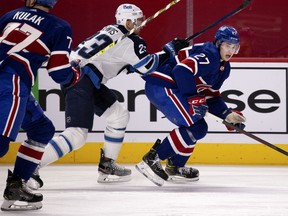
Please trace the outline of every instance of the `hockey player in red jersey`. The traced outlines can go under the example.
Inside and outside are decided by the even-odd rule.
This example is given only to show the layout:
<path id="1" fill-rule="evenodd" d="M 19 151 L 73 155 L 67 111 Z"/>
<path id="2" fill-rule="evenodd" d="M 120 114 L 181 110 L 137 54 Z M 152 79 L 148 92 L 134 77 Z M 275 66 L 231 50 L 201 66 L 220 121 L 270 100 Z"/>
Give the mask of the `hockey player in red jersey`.
<path id="1" fill-rule="evenodd" d="M 8 171 L 7 185 L 3 195 L 4 201 L 1 207 L 2 211 L 38 209 L 42 207 L 41 202 L 43 198 L 42 194 L 33 194 L 27 189 L 26 182 L 31 176 L 41 159 L 46 145 L 53 136 L 55 129 L 52 122 L 44 115 L 43 111 L 31 93 L 31 89 L 37 76 L 37 72 L 40 67 L 46 67 L 49 74 L 54 81 L 67 87 L 70 87 L 78 82 L 80 77 L 80 71 L 76 69 L 72 70 L 69 60 L 72 38 L 70 25 L 65 21 L 60 19 L 49 13 L 49 10 L 56 4 L 57 0 L 25 0 L 25 7 L 11 11 L 4 15 L 0 19 L 0 120 L 0 157 L 2 157 L 8 152 L 10 141 L 15 141 L 21 127 L 27 134 L 27 138 L 19 148 L 13 172 Z M 19 205 L 18 201 L 25 202 Z"/>
<path id="2" fill-rule="evenodd" d="M 204 118 L 207 111 L 231 123 L 244 127 L 245 117 L 239 112 L 227 107 L 220 94 L 220 89 L 224 81 L 229 77 L 230 71 L 230 60 L 234 54 L 237 54 L 240 48 L 240 41 L 237 31 L 233 27 L 227 26 L 222 26 L 217 30 L 214 41 L 194 45 L 179 51 L 177 56 L 171 58 L 169 62 L 159 67 L 156 71 L 144 75 L 146 95 L 152 104 L 165 115 L 168 120 L 177 126 L 163 141 L 157 140 L 155 144 L 149 152 L 143 156 L 143 161 L 136 165 L 137 169 L 156 184 L 160 186 L 164 183 L 164 180 L 179 181 L 197 181 L 199 178 L 199 171 L 194 168 L 185 166 L 186 162 L 192 154 L 197 141 L 205 137 L 208 129 L 208 126 Z M 165 159 L 167 163 L 164 171 L 160 162 Z M 164 49 L 168 50 L 173 48 L 173 44 L 168 43 Z"/>

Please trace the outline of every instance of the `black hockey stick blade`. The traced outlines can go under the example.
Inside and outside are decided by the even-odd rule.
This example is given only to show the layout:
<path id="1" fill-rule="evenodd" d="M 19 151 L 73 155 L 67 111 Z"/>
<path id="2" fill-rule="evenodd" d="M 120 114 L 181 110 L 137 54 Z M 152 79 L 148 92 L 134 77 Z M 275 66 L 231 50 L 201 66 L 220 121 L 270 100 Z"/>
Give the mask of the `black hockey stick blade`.
<path id="1" fill-rule="evenodd" d="M 223 21 L 227 19 L 241 11 L 247 7 L 252 1 L 253 0 L 244 0 L 242 4 L 238 7 L 224 16 L 207 26 L 205 28 L 194 34 L 185 39 L 188 42 L 192 41 L 191 40 L 196 38 L 205 32 L 218 24 Z"/>
<path id="2" fill-rule="evenodd" d="M 288 152 L 283 149 L 280 148 L 275 145 L 268 142 L 259 137 L 256 136 L 251 133 L 244 130 L 222 119 L 210 113 L 206 113 L 206 117 L 207 116 L 214 118 L 217 122 L 220 122 L 227 126 L 232 128 L 238 132 L 239 132 L 261 143 L 283 154 L 287 156 L 288 156 Z"/>

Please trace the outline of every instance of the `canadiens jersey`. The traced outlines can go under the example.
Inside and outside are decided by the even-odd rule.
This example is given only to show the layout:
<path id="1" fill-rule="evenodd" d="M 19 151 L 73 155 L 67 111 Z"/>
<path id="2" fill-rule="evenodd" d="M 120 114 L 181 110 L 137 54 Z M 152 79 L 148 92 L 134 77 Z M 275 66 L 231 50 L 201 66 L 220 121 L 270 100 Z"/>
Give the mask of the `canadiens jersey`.
<path id="1" fill-rule="evenodd" d="M 213 43 L 209 42 L 198 44 L 180 50 L 177 55 L 174 62 L 169 61 L 165 64 L 160 65 L 157 70 L 143 77 L 147 81 L 170 88 L 179 88 L 183 95 L 192 96 L 198 94 L 205 94 L 208 98 L 211 96 L 219 96 L 219 90 L 225 80 L 229 77 L 230 71 L 230 62 L 221 62 L 219 51 Z"/>
<path id="2" fill-rule="evenodd" d="M 151 55 L 146 51 L 146 44 L 144 40 L 140 37 L 134 33 L 122 40 L 114 46 L 95 58 L 92 57 L 106 47 L 123 36 L 124 34 L 128 33 L 124 26 L 120 25 L 108 25 L 94 35 L 88 38 L 80 44 L 79 43 L 78 47 L 71 52 L 71 60 L 90 60 L 88 66 L 96 73 L 101 80 L 102 83 L 106 83 L 110 79 L 118 75 L 126 65 L 131 65 L 139 71 L 143 73 L 154 71 L 157 68 L 159 60 L 158 55 L 155 54 Z"/>
<path id="3" fill-rule="evenodd" d="M 225 119 L 228 113 L 227 112 L 228 108 L 221 96 L 220 89 L 226 79 L 229 77 L 231 68 L 230 62 L 221 62 L 220 59 L 221 59 L 219 51 L 214 44 L 210 42 L 198 44 L 180 50 L 175 58 L 175 62 L 170 60 L 160 65 L 157 70 L 147 75 L 142 77 L 146 82 L 150 82 L 154 84 L 169 88 L 178 88 L 182 95 L 188 98 L 199 94 L 205 96 L 209 110 L 213 114 Z"/>
<path id="4" fill-rule="evenodd" d="M 41 10 L 26 7 L 24 8 L 20 8 L 9 12 L 0 18 L 0 71 L 4 71 L 9 73 L 18 74 L 25 83 L 29 86 L 32 87 L 36 78 L 37 72 L 40 67 L 46 67 L 49 74 L 56 83 L 65 84 L 71 80 L 73 75 L 71 71 L 71 67 L 69 63 L 69 55 L 71 50 L 72 36 L 71 27 L 67 22 L 56 17 L 51 14 Z"/>

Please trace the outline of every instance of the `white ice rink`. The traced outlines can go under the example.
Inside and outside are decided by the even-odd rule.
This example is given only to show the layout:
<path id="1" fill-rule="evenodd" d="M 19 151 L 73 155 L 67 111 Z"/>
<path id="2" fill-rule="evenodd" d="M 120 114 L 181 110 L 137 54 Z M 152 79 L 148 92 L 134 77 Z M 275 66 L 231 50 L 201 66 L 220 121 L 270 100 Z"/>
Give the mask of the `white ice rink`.
<path id="1" fill-rule="evenodd" d="M 288 216 L 288 166 L 205 166 L 207 165 L 194 166 L 200 170 L 200 181 L 187 184 L 179 184 L 165 183 L 163 187 L 158 187 L 144 177 L 132 166 L 133 178 L 130 182 L 114 184 L 98 184 L 96 181 L 98 174 L 96 165 L 51 165 L 41 170 L 40 173 L 45 182 L 44 188 L 39 191 L 44 194 L 43 208 L 35 211 L 19 212 L 0 212 L 0 215 L 17 216 L 85 216 L 205 216 Z M 2 194 L 5 186 L 7 171 L 12 166 L 0 166 L 0 188 Z"/>

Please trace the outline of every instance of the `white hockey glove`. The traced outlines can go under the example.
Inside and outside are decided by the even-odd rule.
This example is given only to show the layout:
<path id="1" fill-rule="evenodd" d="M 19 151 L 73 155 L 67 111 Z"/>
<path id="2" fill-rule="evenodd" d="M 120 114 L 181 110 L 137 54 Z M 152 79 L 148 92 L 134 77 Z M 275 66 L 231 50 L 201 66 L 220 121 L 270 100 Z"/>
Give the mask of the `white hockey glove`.
<path id="1" fill-rule="evenodd" d="M 227 121 L 227 122 L 232 124 L 240 128 L 240 129 L 244 129 L 245 128 L 245 124 L 242 123 L 246 121 L 246 119 L 241 112 L 236 110 L 232 110 L 232 112 L 226 116 L 225 121 Z M 228 126 L 226 126 L 229 131 L 233 131 L 234 129 Z"/>

